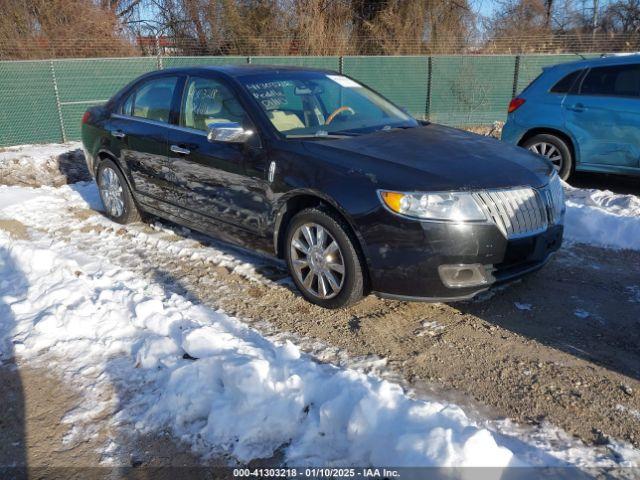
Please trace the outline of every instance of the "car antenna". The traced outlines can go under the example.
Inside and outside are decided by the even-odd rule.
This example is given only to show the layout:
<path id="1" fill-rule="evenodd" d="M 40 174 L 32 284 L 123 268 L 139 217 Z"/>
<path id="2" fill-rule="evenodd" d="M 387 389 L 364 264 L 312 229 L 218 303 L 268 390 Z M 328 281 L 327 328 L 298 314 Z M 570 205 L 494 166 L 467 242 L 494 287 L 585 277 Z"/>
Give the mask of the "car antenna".
<path id="1" fill-rule="evenodd" d="M 575 53 L 574 51 L 574 54 L 578 56 L 583 60 L 587 60 L 587 59 L 584 55 L 580 53 Z"/>

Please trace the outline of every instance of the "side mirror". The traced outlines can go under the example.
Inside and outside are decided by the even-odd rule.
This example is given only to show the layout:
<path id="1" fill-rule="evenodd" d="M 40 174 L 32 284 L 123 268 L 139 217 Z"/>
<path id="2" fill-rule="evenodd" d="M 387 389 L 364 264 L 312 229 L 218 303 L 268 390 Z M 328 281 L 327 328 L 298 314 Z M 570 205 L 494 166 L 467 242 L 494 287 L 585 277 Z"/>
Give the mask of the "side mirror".
<path id="1" fill-rule="evenodd" d="M 207 138 L 209 142 L 245 143 L 253 134 L 253 130 L 245 130 L 238 122 L 229 122 L 227 123 L 215 123 L 208 125 L 208 131 Z"/>

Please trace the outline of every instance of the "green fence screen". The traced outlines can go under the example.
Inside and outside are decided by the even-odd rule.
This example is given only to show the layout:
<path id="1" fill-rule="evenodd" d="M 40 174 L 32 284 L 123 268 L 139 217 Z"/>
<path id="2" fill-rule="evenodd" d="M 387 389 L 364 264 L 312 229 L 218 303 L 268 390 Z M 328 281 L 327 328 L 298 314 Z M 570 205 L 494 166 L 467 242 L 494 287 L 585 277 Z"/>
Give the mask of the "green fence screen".
<path id="1" fill-rule="evenodd" d="M 54 84 L 52 80 L 52 63 L 48 61 L 19 61 L 15 62 L 0 62 L 0 146 L 40 142 L 53 142 L 62 140 L 62 134 Z"/>
<path id="2" fill-rule="evenodd" d="M 53 65 L 58 92 L 63 126 L 67 139 L 78 139 L 80 135 L 80 121 L 85 110 L 91 105 L 104 102 L 123 86 L 142 74 L 157 69 L 156 58 L 127 58 L 120 59 L 53 60 Z"/>
<path id="3" fill-rule="evenodd" d="M 380 57 L 343 57 L 343 73 L 359 80 L 377 91 L 408 111 L 413 115 L 419 118 L 424 118 L 426 114 L 428 91 L 428 71 L 429 61 L 428 57 L 410 56 Z"/>
<path id="4" fill-rule="evenodd" d="M 84 59 L 29 61 L 0 61 L 0 146 L 33 143 L 59 142 L 79 139 L 81 115 L 89 106 L 104 102 L 127 83 L 144 73 L 160 68 L 232 64 L 269 64 L 311 67 L 339 71 L 365 83 L 407 110 L 416 117 L 454 126 L 484 125 L 505 120 L 507 105 L 513 94 L 521 90 L 540 73 L 544 66 L 581 59 L 576 54 L 561 55 L 484 55 L 426 56 L 379 56 L 311 57 L 299 56 L 243 57 L 150 57 L 107 59 Z"/>
<path id="5" fill-rule="evenodd" d="M 340 57 L 333 57 L 311 56 L 307 57 L 293 56 L 266 56 L 262 57 L 249 57 L 250 64 L 275 65 L 300 66 L 302 67 L 317 68 L 333 70 L 339 71 Z"/>
<path id="6" fill-rule="evenodd" d="M 516 56 L 440 56 L 432 58 L 432 67 L 429 118 L 435 122 L 451 125 L 481 125 L 504 119 L 508 102 L 512 99 L 516 61 Z"/>

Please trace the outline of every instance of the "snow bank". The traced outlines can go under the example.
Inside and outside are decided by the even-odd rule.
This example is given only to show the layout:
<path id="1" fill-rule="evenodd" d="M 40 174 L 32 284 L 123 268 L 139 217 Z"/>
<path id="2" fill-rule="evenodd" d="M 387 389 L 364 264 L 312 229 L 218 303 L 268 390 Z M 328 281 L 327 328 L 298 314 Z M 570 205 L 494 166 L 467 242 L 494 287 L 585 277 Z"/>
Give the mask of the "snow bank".
<path id="1" fill-rule="evenodd" d="M 0 150 L 0 165 L 5 163 L 18 161 L 21 166 L 42 164 L 57 156 L 62 155 L 81 148 L 81 142 L 69 142 L 67 143 L 37 144 L 27 144 L 15 146 L 5 147 Z"/>
<path id="2" fill-rule="evenodd" d="M 82 380 L 88 392 L 97 389 L 101 380 L 118 385 L 127 384 L 132 391 L 118 393 L 122 397 L 134 395 L 115 418 L 119 421 L 134 421 L 141 430 L 166 427 L 204 453 L 221 448 L 243 461 L 270 456 L 284 446 L 288 465 L 412 465 L 503 466 L 518 462 L 511 451 L 498 445 L 491 431 L 476 427 L 460 408 L 450 404 L 412 400 L 397 385 L 350 370 L 317 363 L 288 341 L 280 345 L 270 342 L 236 319 L 194 304 L 175 294 L 167 298 L 159 285 L 150 285 L 130 272 L 119 270 L 89 257 L 68 256 L 55 245 L 10 240 L 0 232 L 0 312 L 3 317 L 1 339 L 3 357 L 11 346 L 22 359 L 35 361 L 45 353 L 59 359 L 57 366 L 77 378 L 80 371 L 100 371 Z M 87 409 L 104 410 L 104 404 L 87 403 Z"/>
<path id="3" fill-rule="evenodd" d="M 611 248 L 619 248 L 640 250 L 640 197 L 633 195 L 616 194 L 610 191 L 583 189 L 578 189 L 565 184 L 566 202 L 567 210 L 565 220 L 565 237 L 573 241 Z"/>
<path id="4" fill-rule="evenodd" d="M 35 187 L 46 185 L 58 186 L 90 179 L 90 175 L 85 164 L 80 142 L 72 142 L 61 144 L 35 145 L 24 145 L 0 149 L 0 177 L 4 185 L 23 185 Z"/>

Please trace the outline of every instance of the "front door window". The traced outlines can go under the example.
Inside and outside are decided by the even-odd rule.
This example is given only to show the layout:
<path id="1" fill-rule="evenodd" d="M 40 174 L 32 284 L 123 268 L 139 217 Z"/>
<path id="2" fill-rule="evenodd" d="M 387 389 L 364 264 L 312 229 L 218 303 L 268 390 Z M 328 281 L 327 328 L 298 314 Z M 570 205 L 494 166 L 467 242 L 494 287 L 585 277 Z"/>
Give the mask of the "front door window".
<path id="1" fill-rule="evenodd" d="M 225 85 L 214 79 L 191 77 L 187 83 L 183 100 L 183 105 L 181 119 L 181 126 L 206 131 L 215 124 L 235 122 L 248 128 L 249 119 L 244 110 L 234 95 Z"/>

